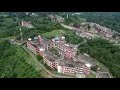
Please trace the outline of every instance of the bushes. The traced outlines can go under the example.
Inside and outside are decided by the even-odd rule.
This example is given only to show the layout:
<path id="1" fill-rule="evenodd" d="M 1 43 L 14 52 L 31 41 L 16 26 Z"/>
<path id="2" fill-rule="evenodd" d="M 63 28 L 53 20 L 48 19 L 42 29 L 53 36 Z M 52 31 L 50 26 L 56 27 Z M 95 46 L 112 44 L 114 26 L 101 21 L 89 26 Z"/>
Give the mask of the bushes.
<path id="1" fill-rule="evenodd" d="M 120 32 L 119 27 L 120 29 L 120 13 L 116 12 L 106 12 L 108 13 L 100 12 L 87 12 L 89 13 L 84 13 L 79 16 L 87 19 L 85 20 L 88 22 L 94 22 L 104 26 L 107 27 L 112 28 L 110 29 L 117 30 L 119 32 Z"/>
<path id="2" fill-rule="evenodd" d="M 37 58 L 39 61 L 43 59 L 43 57 L 39 55 L 37 55 Z"/>
<path id="3" fill-rule="evenodd" d="M 36 35 L 36 33 L 40 34 L 39 33 L 41 34 L 47 32 L 51 32 L 52 30 L 56 30 L 61 28 L 61 25 L 57 23 L 52 22 L 48 17 L 47 19 L 45 15 L 43 16 L 40 15 L 39 17 L 30 17 L 25 15 L 25 17 L 23 13 L 16 13 L 18 14 L 16 18 L 16 16 L 8 17 L 4 17 L 0 18 L 1 23 L 0 24 L 0 37 L 5 38 L 3 37 L 18 36 L 20 33 L 19 28 L 20 28 L 18 23 L 19 23 L 23 20 L 28 21 L 32 20 L 31 21 L 33 25 L 35 27 L 31 29 L 23 27 L 22 28 L 23 37 L 24 39 L 28 38 L 27 36 L 31 37 L 35 35 L 32 35 L 30 34 L 34 32 Z M 24 16 L 20 16 L 21 15 L 22 15 Z M 20 18 L 22 17 L 22 19 Z"/>
<path id="4" fill-rule="evenodd" d="M 83 38 L 81 38 L 75 35 L 75 33 L 71 33 L 69 34 L 67 33 L 63 36 L 65 36 L 66 42 L 73 44 L 78 44 L 82 42 L 83 40 Z"/>
<path id="5" fill-rule="evenodd" d="M 43 77 L 40 75 L 40 72 L 38 72 L 34 69 L 31 65 L 27 64 L 26 59 L 27 56 L 28 58 L 28 54 L 24 52 L 24 51 L 21 47 L 17 46 L 14 46 L 9 43 L 5 41 L 3 42 L 1 42 L 0 45 L 2 45 L 5 47 L 0 47 L 1 53 L 0 51 L 0 56 L 2 52 L 2 57 L 0 57 L 0 70 L 1 68 L 0 73 L 0 77 L 9 78 L 21 78 L 25 77 L 27 78 L 38 77 L 39 74 L 39 77 Z M 35 70 L 36 72 L 34 72 Z"/>
<path id="6" fill-rule="evenodd" d="M 43 57 L 39 55 L 37 55 L 37 60 L 41 62 L 40 63 L 44 64 Z"/>
<path id="7" fill-rule="evenodd" d="M 50 66 L 49 66 L 45 63 L 44 65 L 46 69 L 50 70 L 51 72 L 52 70 Z"/>
<path id="8" fill-rule="evenodd" d="M 120 77 L 120 71 L 119 73 L 120 69 L 120 66 L 119 68 L 120 64 L 120 48 L 118 46 L 114 46 L 113 44 L 108 42 L 108 41 L 100 39 L 93 39 L 95 40 L 91 40 L 85 44 L 84 44 L 79 47 L 79 51 L 85 53 L 89 54 L 89 55 L 105 65 L 111 72 L 113 75 L 113 76 L 118 77 Z"/>

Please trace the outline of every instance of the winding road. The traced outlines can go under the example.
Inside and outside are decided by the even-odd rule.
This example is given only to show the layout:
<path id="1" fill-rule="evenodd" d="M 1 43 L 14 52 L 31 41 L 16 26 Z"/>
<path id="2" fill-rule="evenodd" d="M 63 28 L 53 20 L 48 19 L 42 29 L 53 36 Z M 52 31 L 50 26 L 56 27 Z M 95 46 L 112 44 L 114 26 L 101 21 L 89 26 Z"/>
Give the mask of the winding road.
<path id="1" fill-rule="evenodd" d="M 83 31 L 81 29 L 70 26 L 60 23 L 62 27 L 63 26 L 65 28 L 72 30 L 79 31 Z"/>
<path id="2" fill-rule="evenodd" d="M 62 27 L 63 25 L 63 27 L 71 30 L 80 31 L 82 30 L 80 29 L 75 28 L 71 26 L 70 26 L 60 23 Z M 77 46 L 81 45 L 85 43 L 86 43 L 86 39 L 84 38 L 83 37 L 84 41 L 78 44 Z M 79 36 L 77 32 L 76 33 L 75 32 L 76 36 L 80 37 Z"/>

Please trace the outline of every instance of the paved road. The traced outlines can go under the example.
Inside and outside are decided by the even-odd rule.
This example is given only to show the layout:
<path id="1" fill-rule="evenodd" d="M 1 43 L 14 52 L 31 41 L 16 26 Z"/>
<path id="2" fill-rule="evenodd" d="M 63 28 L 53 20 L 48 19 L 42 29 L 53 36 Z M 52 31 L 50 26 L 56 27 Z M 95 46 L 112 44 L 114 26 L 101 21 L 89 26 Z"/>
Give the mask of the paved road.
<path id="1" fill-rule="evenodd" d="M 85 38 L 82 38 L 85 40 L 77 45 L 77 46 L 81 45 L 87 42 Z"/>
<path id="2" fill-rule="evenodd" d="M 80 29 L 79 29 L 66 25 L 61 23 L 61 27 L 62 25 L 63 27 L 71 30 L 80 31 L 80 30 L 83 31 Z M 86 43 L 86 39 L 84 38 L 83 37 L 84 41 L 79 44 L 78 45 L 78 46 L 83 44 Z M 78 33 L 76 33 L 76 37 L 77 35 L 79 37 Z"/>
<path id="3" fill-rule="evenodd" d="M 70 26 L 60 23 L 62 27 L 63 26 L 65 28 L 72 30 L 78 31 L 82 31 L 83 30 Z"/>

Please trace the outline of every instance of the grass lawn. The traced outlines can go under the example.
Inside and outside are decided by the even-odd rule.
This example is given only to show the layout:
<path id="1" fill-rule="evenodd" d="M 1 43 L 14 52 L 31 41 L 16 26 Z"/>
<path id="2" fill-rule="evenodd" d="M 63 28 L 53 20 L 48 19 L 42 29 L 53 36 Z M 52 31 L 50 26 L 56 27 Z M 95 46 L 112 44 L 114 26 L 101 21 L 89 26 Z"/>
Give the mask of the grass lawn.
<path id="1" fill-rule="evenodd" d="M 63 30 L 54 30 L 50 32 L 43 33 L 42 36 L 50 39 L 56 36 L 60 36 L 66 32 Z"/>

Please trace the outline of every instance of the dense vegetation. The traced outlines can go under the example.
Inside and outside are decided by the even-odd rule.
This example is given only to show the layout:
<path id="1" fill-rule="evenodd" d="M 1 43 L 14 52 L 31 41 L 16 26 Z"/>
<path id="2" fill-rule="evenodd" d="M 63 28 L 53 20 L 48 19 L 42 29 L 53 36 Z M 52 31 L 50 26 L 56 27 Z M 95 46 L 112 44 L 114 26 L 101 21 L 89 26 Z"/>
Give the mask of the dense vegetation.
<path id="1" fill-rule="evenodd" d="M 30 37 L 33 37 L 37 35 L 38 34 L 48 36 L 48 38 L 51 38 L 57 35 L 57 34 L 65 36 L 68 43 L 77 44 L 78 44 L 83 41 L 83 39 L 76 36 L 75 33 L 62 27 L 61 26 L 59 23 L 52 22 L 49 18 L 46 17 L 46 13 L 36 13 L 40 16 L 30 16 L 31 12 L 27 15 L 25 13 L 19 12 L 17 13 L 4 13 L 0 13 L 0 38 L 4 38 L 14 36 L 18 38 L 16 39 L 20 39 L 20 37 L 19 32 L 20 34 L 19 28 L 20 28 L 19 24 L 22 20 L 27 21 L 31 21 L 34 27 L 35 28 L 30 29 L 23 27 L 22 26 L 22 31 L 24 40 Z M 10 43 L 1 39 L 3 41 L 0 41 L 0 77 L 10 78 L 11 77 L 17 78 L 22 77 L 43 77 L 39 74 L 41 73 L 37 71 L 31 65 L 27 64 L 26 60 L 28 56 L 20 46 L 18 46 L 10 45 Z M 104 64 L 111 72 L 115 77 L 120 77 L 120 48 L 117 46 L 115 46 L 107 41 L 102 39 L 97 39 L 93 40 L 88 40 L 88 42 L 82 45 L 80 45 L 79 50 L 79 52 L 84 53 L 84 52 L 88 54 L 92 57 Z M 107 13 L 101 12 L 93 12 L 83 13 L 79 15 L 77 15 L 71 16 L 72 12 L 70 13 L 69 14 L 69 18 L 66 18 L 66 14 L 56 12 L 57 15 L 58 14 L 64 17 L 65 17 L 65 24 L 73 24 L 77 26 L 79 26 L 80 23 L 86 21 L 90 22 L 94 22 L 120 32 L 120 13 L 112 12 Z M 43 63 L 41 57 L 38 57 L 38 60 Z M 45 64 L 46 68 L 51 68 L 49 67 Z M 51 14 L 55 14 L 54 12 L 51 12 Z M 64 31 L 62 34 L 61 31 Z M 95 69 L 96 71 L 96 68 L 92 68 Z M 5 16 L 4 14 L 5 14 L 7 15 Z"/>
<path id="2" fill-rule="evenodd" d="M 79 37 L 75 35 L 75 32 L 73 32 L 69 30 L 70 31 L 66 31 L 65 36 L 64 34 L 66 42 L 69 43 L 74 44 L 78 44 L 82 42 L 83 42 L 83 38 Z"/>
<path id="3" fill-rule="evenodd" d="M 49 14 L 57 14 L 63 16 L 65 19 L 65 23 L 68 24 L 72 23 L 76 23 L 80 24 L 78 23 L 86 21 L 90 22 L 94 22 L 98 23 L 102 25 L 118 31 L 119 33 L 120 31 L 120 13 L 118 12 L 83 12 L 79 15 L 71 15 L 75 12 L 55 12 L 57 13 L 53 12 L 37 12 L 35 13 L 39 15 L 37 16 L 31 16 L 29 15 L 33 12 L 29 12 L 29 13 L 27 16 L 25 12 L 24 13 L 22 12 L 15 13 L 13 12 L 14 13 L 5 12 L 1 12 L 0 15 L 0 21 L 3 22 L 4 22 L 4 18 L 6 18 L 10 18 L 8 19 L 8 20 L 6 19 L 8 24 L 5 24 L 8 25 L 12 25 L 10 26 L 14 25 L 13 26 L 16 25 L 17 26 L 19 21 L 24 20 L 28 21 L 32 21 L 33 25 L 35 26 L 35 30 L 45 31 L 48 30 L 50 30 L 46 28 L 52 27 L 56 28 L 53 26 L 53 22 L 50 22 L 50 19 L 46 18 L 46 15 Z M 9 19 L 14 19 L 12 20 L 15 22 L 10 23 L 8 23 L 10 21 L 11 22 L 11 20 L 9 20 Z M 3 17 L 4 14 L 7 14 L 7 17 Z M 13 29 L 17 30 L 14 27 L 14 29 L 11 27 L 12 30 L 15 30 Z M 68 19 L 67 17 L 67 13 L 69 17 Z"/>
<path id="4" fill-rule="evenodd" d="M 81 53 L 85 53 L 84 52 L 88 54 L 92 57 L 104 64 L 110 71 L 113 75 L 113 76 L 118 77 L 120 77 L 120 48 L 117 46 L 115 46 L 111 43 L 105 40 L 101 39 L 93 39 L 95 40 L 90 40 L 86 43 L 80 46 L 79 45 L 79 50 Z"/>
<path id="5" fill-rule="evenodd" d="M 19 21 L 17 17 L 12 18 L 6 17 L 0 17 L 0 37 L 5 38 L 6 37 L 15 36 L 13 35 L 18 35 L 19 31 L 18 32 L 19 28 L 18 23 Z"/>
<path id="6" fill-rule="evenodd" d="M 88 54 L 92 57 L 104 64 L 110 71 L 113 75 L 113 76 L 118 77 L 120 77 L 120 50 L 119 46 L 115 46 L 111 43 L 105 40 L 101 39 L 97 39 L 93 40 L 89 40 L 87 43 L 80 46 L 79 47 L 79 52 L 83 53 L 87 53 Z M 83 13 L 79 15 L 74 15 L 76 16 L 69 15 L 69 21 L 71 21 L 78 25 L 79 27 L 79 21 L 77 24 L 76 22 L 71 20 L 71 19 L 73 16 L 75 20 L 75 17 L 80 17 L 85 18 L 87 22 L 94 22 L 99 24 L 117 31 L 120 32 L 120 13 L 116 13 L 112 12 L 106 13 L 102 12 L 100 13 L 98 12 L 94 13 L 96 12 L 92 12 L 90 13 Z M 70 36 L 70 39 L 68 40 L 67 41 L 71 40 L 69 41 L 72 43 L 77 42 L 77 39 L 71 37 L 75 37 L 73 36 L 72 36 L 68 34 L 67 36 L 66 34 L 66 37 Z M 93 69 L 95 69 L 94 67 Z M 77 21 L 77 18 L 76 19 Z"/>
<path id="7" fill-rule="evenodd" d="M 119 32 L 120 32 L 120 13 L 118 12 L 87 12 L 89 13 L 84 13 L 80 15 L 80 17 L 85 18 L 86 18 L 86 21 L 90 22 L 94 22 L 106 27 L 113 29 L 111 30 L 115 30 Z"/>
<path id="8" fill-rule="evenodd" d="M 4 43 L 4 38 L 9 39 L 9 37 L 17 37 L 18 41 L 20 38 L 20 33 L 19 29 L 20 29 L 19 23 L 23 20 L 24 21 L 31 21 L 34 27 L 35 28 L 29 29 L 25 27 L 22 27 L 23 38 L 24 40 L 30 37 L 34 37 L 35 35 L 40 34 L 40 35 L 47 32 L 52 32 L 53 30 L 57 30 L 56 31 L 62 28 L 60 24 L 52 22 L 51 21 L 51 20 L 44 15 L 42 14 L 36 17 L 37 16 L 30 17 L 32 16 L 26 16 L 25 13 L 21 13 L 17 14 L 13 13 L 10 13 L 5 16 L 0 13 L 0 41 L 1 39 L 0 44 L 0 77 L 10 78 L 11 77 L 15 78 L 28 77 L 30 78 L 35 77 L 42 77 L 40 73 L 41 72 L 36 71 L 33 66 L 30 65 L 26 62 L 28 58 L 27 59 L 28 55 L 18 46 L 10 45 L 10 43 L 5 41 Z"/>
<path id="9" fill-rule="evenodd" d="M 64 24 L 68 24 L 66 25 L 73 24 L 80 24 L 81 22 L 85 22 L 86 20 L 87 19 L 76 16 L 68 15 L 68 19 L 65 14 L 64 16 L 63 14 L 63 16 L 65 19 L 65 20 Z"/>
<path id="10" fill-rule="evenodd" d="M 84 21 L 90 22 L 94 22 L 106 27 L 113 29 L 111 30 L 115 30 L 119 32 L 120 32 L 120 28 L 119 30 L 120 26 L 120 13 L 118 12 L 79 12 L 82 14 L 76 15 L 71 15 L 75 13 L 76 12 L 66 12 L 65 14 L 64 12 L 62 16 L 65 18 L 65 24 L 69 24 L 72 23 L 80 25 L 81 22 L 86 22 Z M 68 13 L 69 17 L 70 18 L 66 18 Z"/>
<path id="11" fill-rule="evenodd" d="M 58 30 L 60 29 L 56 30 L 53 30 L 50 32 L 43 33 L 42 36 L 47 38 L 50 39 L 55 38 L 57 36 L 61 36 L 66 32 L 63 30 Z"/>
<path id="12" fill-rule="evenodd" d="M 20 33 L 19 29 L 20 29 L 19 23 L 23 20 L 24 21 L 31 21 L 34 27 L 35 28 L 29 29 L 25 27 L 22 27 L 23 38 L 26 39 L 29 37 L 33 37 L 38 34 L 46 33 L 47 32 L 51 32 L 52 30 L 56 30 L 61 28 L 61 25 L 57 23 L 53 22 L 50 22 L 52 21 L 48 18 L 47 17 L 45 14 L 41 14 L 38 16 L 34 16 L 34 17 L 26 15 L 24 14 L 26 13 L 16 13 L 18 14 L 11 13 L 11 14 L 9 13 L 7 17 L 0 16 L 0 23 L 1 21 L 0 26 L 0 38 L 4 38 L 13 36 L 17 36 L 17 39 L 20 39 Z M 1 16 L 1 12 L 0 14 Z"/>
<path id="13" fill-rule="evenodd" d="M 36 57 L 38 61 L 42 64 L 44 64 L 43 57 L 39 55 L 36 56 Z"/>
<path id="14" fill-rule="evenodd" d="M 33 66 L 29 65 L 26 61 L 28 56 L 27 52 L 26 54 L 25 52 L 20 46 L 16 46 L 12 45 L 7 41 L 3 41 L 5 42 L 1 42 L 0 45 L 0 77 L 3 78 L 3 77 L 6 78 L 34 78 L 43 77 L 40 75 L 40 71 L 36 71 Z"/>

